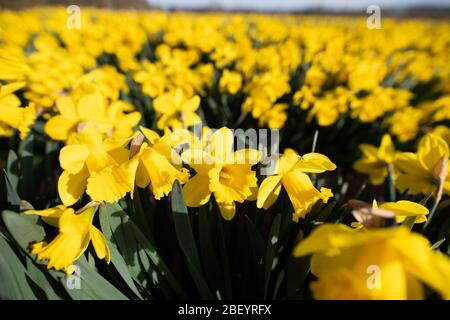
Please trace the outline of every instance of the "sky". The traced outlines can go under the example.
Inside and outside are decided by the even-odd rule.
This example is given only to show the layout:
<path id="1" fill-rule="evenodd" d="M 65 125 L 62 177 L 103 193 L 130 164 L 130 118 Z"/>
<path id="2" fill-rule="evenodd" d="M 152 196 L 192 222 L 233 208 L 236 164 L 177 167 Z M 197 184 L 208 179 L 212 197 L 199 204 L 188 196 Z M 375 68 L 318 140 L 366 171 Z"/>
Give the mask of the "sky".
<path id="1" fill-rule="evenodd" d="M 204 8 L 211 4 L 215 4 L 219 5 L 225 9 L 243 9 L 266 10 L 298 10 L 312 8 L 320 8 L 332 10 L 363 10 L 373 4 L 378 5 L 382 8 L 395 9 L 399 9 L 411 6 L 423 5 L 445 7 L 450 8 L 450 0 L 146 0 L 153 4 L 165 9 L 182 8 Z"/>

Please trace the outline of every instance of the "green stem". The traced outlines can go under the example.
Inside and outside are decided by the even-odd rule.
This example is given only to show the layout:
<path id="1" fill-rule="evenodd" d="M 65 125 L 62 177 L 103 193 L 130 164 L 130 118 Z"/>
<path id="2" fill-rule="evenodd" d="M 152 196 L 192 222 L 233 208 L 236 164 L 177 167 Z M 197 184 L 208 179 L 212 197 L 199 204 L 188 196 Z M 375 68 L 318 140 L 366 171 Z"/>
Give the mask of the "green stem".
<path id="1" fill-rule="evenodd" d="M 411 217 L 407 217 L 402 224 L 402 226 L 403 226 L 407 227 L 409 231 L 411 231 L 414 224 L 415 224 L 416 218 L 415 216 L 409 216 Z"/>
<path id="2" fill-rule="evenodd" d="M 440 202 L 442 195 L 442 190 L 440 193 L 439 190 L 435 200 L 434 204 L 430 213 L 427 218 L 428 218 L 425 224 L 424 225 L 423 230 L 424 230 L 429 226 L 430 222 L 431 221 L 434 214 L 437 210 L 437 208 Z"/>

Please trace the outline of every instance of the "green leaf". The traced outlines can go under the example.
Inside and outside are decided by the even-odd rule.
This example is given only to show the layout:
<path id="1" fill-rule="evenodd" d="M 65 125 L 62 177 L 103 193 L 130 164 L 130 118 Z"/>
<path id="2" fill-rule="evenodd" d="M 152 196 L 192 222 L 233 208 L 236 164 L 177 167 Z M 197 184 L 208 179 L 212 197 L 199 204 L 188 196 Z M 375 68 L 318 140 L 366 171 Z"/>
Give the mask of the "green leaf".
<path id="1" fill-rule="evenodd" d="M 71 289 L 67 288 L 67 292 L 73 299 L 80 300 L 127 300 L 128 298 L 124 295 L 115 287 L 104 278 L 91 267 L 84 256 L 81 256 L 74 264 L 79 267 L 80 272 L 79 275 L 74 274 L 70 277 L 79 277 L 80 281 L 80 286 Z"/>
<path id="2" fill-rule="evenodd" d="M 3 211 L 2 214 L 3 220 L 9 232 L 25 254 L 29 260 L 36 264 L 39 264 L 34 259 L 28 249 L 29 249 L 30 244 L 44 239 L 45 233 L 42 225 L 36 223 L 33 216 L 22 215 L 11 211 Z M 48 298 L 53 297 L 53 291 L 58 291 L 58 296 L 64 297 L 64 292 L 62 292 L 61 287 L 56 287 L 52 285 L 52 289 L 45 287 L 45 291 Z M 53 278 L 57 283 L 61 282 L 61 279 L 64 274 L 62 272 L 58 272 L 51 270 L 44 271 Z M 27 264 L 27 268 L 30 272 L 28 273 L 37 284 L 41 283 L 36 279 L 38 278 L 32 276 L 33 272 Z M 46 264 L 42 264 L 35 267 L 39 267 Z"/>
<path id="3" fill-rule="evenodd" d="M 3 171 L 4 179 L 6 187 L 7 199 L 8 206 L 11 210 L 18 211 L 20 210 L 20 198 L 16 191 L 16 190 L 10 180 L 8 175 L 6 171 Z"/>
<path id="4" fill-rule="evenodd" d="M 300 299 L 303 297 L 306 277 L 309 272 L 310 268 L 310 257 L 308 256 L 296 258 L 291 254 L 288 261 L 287 266 L 286 280 L 287 288 L 287 299 Z M 293 245 L 297 245 L 303 238 L 303 231 L 300 230 Z"/>
<path id="5" fill-rule="evenodd" d="M 151 237 L 153 233 L 152 230 L 153 230 L 147 218 L 148 218 L 151 213 L 148 207 L 148 203 L 144 204 L 141 200 L 141 194 L 139 188 L 135 188 L 133 200 L 134 208 L 134 214 L 135 212 L 134 218 L 136 222 L 140 227 L 144 234 L 152 240 L 153 240 Z M 144 205 L 147 205 L 145 208 L 144 210 Z M 147 216 L 146 214 L 147 211 Z"/>
<path id="6" fill-rule="evenodd" d="M 22 263 L 4 238 L 0 236 L 0 298 L 5 299 L 37 299 L 30 287 L 26 279 L 26 271 Z"/>
<path id="7" fill-rule="evenodd" d="M 247 229 L 247 236 L 249 240 L 250 248 L 253 258 L 253 262 L 254 270 L 252 271 L 256 276 L 257 281 L 256 283 L 258 290 L 261 288 L 261 296 L 263 295 L 264 279 L 264 266 L 263 268 L 264 262 L 264 241 L 260 233 L 254 224 L 249 218 L 248 216 L 245 216 L 245 222 Z"/>
<path id="8" fill-rule="evenodd" d="M 19 162 L 18 158 L 16 154 L 13 150 L 10 150 L 8 154 L 7 165 L 6 171 L 8 175 L 9 181 L 13 189 L 17 192 L 18 188 L 19 176 Z"/>
<path id="9" fill-rule="evenodd" d="M 75 289 L 67 291 L 70 296 L 75 299 L 126 299 L 126 297 L 112 285 L 89 266 L 89 265 L 83 255 L 74 264 L 79 266 L 82 271 L 81 279 L 84 286 L 83 290 L 79 290 Z M 33 224 L 28 218 L 28 216 L 20 215 L 14 212 L 8 211 L 4 211 L 2 214 L 4 223 L 16 241 L 27 254 L 28 252 L 28 248 L 31 243 L 42 240 L 45 235 L 43 228 L 37 224 Z M 63 272 L 49 271 L 49 274 L 56 280 L 64 284 Z"/>
<path id="10" fill-rule="evenodd" d="M 168 282 L 171 288 L 178 298 L 185 298 L 186 296 L 174 277 L 164 262 L 159 255 L 157 251 L 155 246 L 151 243 L 149 239 L 145 237 L 143 233 L 122 209 L 118 204 L 106 204 L 105 207 L 109 219 L 120 216 L 123 221 L 123 225 L 126 225 L 128 229 L 127 237 L 134 236 L 134 240 L 136 240 L 142 248 L 148 257 L 164 280 Z M 117 242 L 116 234 L 113 230 L 113 235 Z"/>
<path id="11" fill-rule="evenodd" d="M 224 288 L 224 299 L 232 299 L 232 293 L 230 271 L 230 266 L 228 256 L 227 249 L 223 227 L 222 222 L 223 219 L 216 205 L 215 207 L 215 213 L 213 218 L 216 223 L 217 227 L 217 236 L 219 244 L 219 258 L 221 262 L 221 268 L 223 272 L 223 279 L 225 287 Z M 212 211 L 213 205 L 210 206 L 211 209 L 210 212 Z"/>
<path id="12" fill-rule="evenodd" d="M 108 247 L 109 247 L 111 256 L 111 261 L 114 266 L 122 278 L 128 286 L 133 292 L 136 296 L 142 299 L 142 297 L 133 280 L 130 274 L 129 270 L 125 261 L 119 251 L 116 243 L 111 231 L 111 228 L 109 223 L 108 214 L 103 204 L 100 207 L 99 218 L 101 227 L 106 239 Z"/>
<path id="13" fill-rule="evenodd" d="M 172 191 L 172 213 L 178 242 L 183 253 L 189 270 L 199 291 L 200 295 L 202 299 L 213 299 L 213 296 L 202 274 L 202 269 L 199 256 L 196 245 L 187 209 L 184 200 L 180 183 L 175 180 Z"/>
<path id="14" fill-rule="evenodd" d="M 28 255 L 26 257 L 26 272 L 33 284 L 34 291 L 40 291 L 44 294 L 47 299 L 54 300 L 58 300 L 65 299 L 69 298 L 66 291 L 59 282 L 52 278 L 48 271 L 41 266 L 38 266 L 34 260 Z"/>
<path id="15" fill-rule="evenodd" d="M 222 269 L 219 262 L 216 249 L 214 247 L 214 240 L 211 234 L 211 227 L 209 221 L 209 214 L 211 213 L 206 210 L 206 206 L 200 207 L 199 218 L 199 238 L 200 248 L 202 259 L 204 263 L 205 273 L 209 283 L 212 287 L 215 292 L 223 292 L 224 285 L 223 283 L 224 279 L 222 275 Z M 221 293 L 220 296 L 217 293 L 216 296 L 222 298 L 223 293 Z"/>
<path id="16" fill-rule="evenodd" d="M 277 214 L 274 219 L 272 223 L 271 229 L 269 235 L 266 251 L 265 260 L 264 265 L 265 263 L 265 278 L 264 293 L 264 297 L 266 300 L 269 284 L 269 282 L 272 270 L 275 268 L 274 259 L 279 238 L 279 234 L 281 222 L 281 215 Z"/>
<path id="17" fill-rule="evenodd" d="M 33 174 L 33 165 L 34 143 L 34 137 L 32 134 L 28 134 L 25 140 L 21 141 L 19 146 L 20 166 L 19 187 L 22 200 L 23 199 L 31 201 L 33 199 L 35 188 Z"/>
<path id="18" fill-rule="evenodd" d="M 441 245 L 445 242 L 446 238 L 442 238 L 444 239 L 441 239 L 433 244 L 431 248 L 433 250 L 439 250 Z"/>
<path id="19" fill-rule="evenodd" d="M 26 252 L 31 243 L 43 240 L 45 236 L 44 228 L 41 225 L 33 223 L 29 220 L 27 216 L 18 214 L 18 213 L 6 210 L 2 212 L 3 220 L 8 230 L 11 234 L 16 242 L 19 244 L 22 249 Z"/>

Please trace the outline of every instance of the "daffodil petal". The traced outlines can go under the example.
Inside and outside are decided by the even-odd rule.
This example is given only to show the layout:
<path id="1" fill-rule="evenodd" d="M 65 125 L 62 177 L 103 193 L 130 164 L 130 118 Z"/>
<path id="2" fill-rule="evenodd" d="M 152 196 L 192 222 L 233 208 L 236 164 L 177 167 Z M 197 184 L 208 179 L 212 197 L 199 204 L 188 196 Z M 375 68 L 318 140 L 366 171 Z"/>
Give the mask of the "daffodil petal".
<path id="1" fill-rule="evenodd" d="M 65 206 L 69 206 L 73 204 L 78 201 L 84 192 L 86 186 L 89 173 L 85 166 L 80 172 L 75 174 L 71 174 L 67 171 L 63 171 L 58 181 L 58 192 L 60 197 L 62 201 Z"/>
<path id="2" fill-rule="evenodd" d="M 68 172 L 72 174 L 75 174 L 79 172 L 83 169 L 86 160 L 89 155 L 89 150 L 86 146 L 82 145 L 69 145 L 62 148 L 60 152 L 59 159 L 61 167 Z"/>
<path id="3" fill-rule="evenodd" d="M 110 257 L 110 251 L 107 245 L 106 240 L 102 232 L 94 226 L 91 226 L 90 231 L 90 237 L 95 251 L 98 258 L 101 259 L 105 259 L 106 263 L 110 263 L 111 258 Z"/>
<path id="4" fill-rule="evenodd" d="M 186 183 L 183 187 L 183 192 L 185 201 L 187 206 L 192 207 L 196 207 L 201 206 L 208 202 L 210 198 L 211 192 L 209 188 L 209 176 L 207 175 L 197 173 L 196 175 L 186 182 Z"/>
<path id="5" fill-rule="evenodd" d="M 270 208 L 277 199 L 281 191 L 281 176 L 274 175 L 276 176 L 270 176 L 264 179 L 260 186 L 258 191 L 257 202 L 257 207 L 266 209 Z"/>

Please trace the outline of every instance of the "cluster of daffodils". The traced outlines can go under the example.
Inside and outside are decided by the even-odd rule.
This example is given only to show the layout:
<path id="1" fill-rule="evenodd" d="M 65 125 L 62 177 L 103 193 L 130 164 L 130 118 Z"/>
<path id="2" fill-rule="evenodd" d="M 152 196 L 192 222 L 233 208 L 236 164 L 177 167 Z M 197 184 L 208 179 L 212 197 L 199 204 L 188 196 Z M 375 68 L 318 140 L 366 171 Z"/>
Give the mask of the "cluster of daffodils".
<path id="1" fill-rule="evenodd" d="M 47 260 L 47 268 L 74 273 L 74 264 L 91 244 L 98 258 L 110 263 L 111 255 L 107 239 L 95 225 L 97 207 L 107 204 L 132 202 L 137 195 L 147 194 L 150 202 L 167 201 L 177 180 L 182 187 L 183 200 L 191 213 L 202 207 L 219 212 L 225 224 L 250 207 L 261 215 L 280 213 L 297 228 L 312 228 L 313 232 L 292 251 L 295 257 L 311 255 L 311 272 L 316 278 L 310 286 L 316 299 L 421 299 L 426 297 L 424 284 L 446 299 L 450 299 L 450 259 L 434 249 L 423 235 L 409 230 L 423 226 L 426 231 L 441 199 L 450 194 L 449 158 L 450 154 L 450 49 L 450 26 L 447 22 L 422 20 L 406 21 L 383 20 L 383 30 L 367 30 L 365 19 L 283 16 L 111 11 L 83 8 L 79 29 L 67 27 L 67 12 L 62 8 L 37 8 L 17 12 L 0 11 L 0 143 L 14 149 L 30 137 L 35 139 L 37 152 L 52 143 L 58 152 L 54 195 L 43 210 L 25 210 L 24 214 L 41 216 L 42 221 L 58 229 L 57 235 L 32 244 L 29 251 L 40 260 Z M 323 208 L 336 195 L 340 206 L 348 198 L 342 191 L 345 185 L 353 190 L 354 179 L 342 183 L 340 170 L 354 170 L 366 176 L 375 187 L 387 183 L 403 200 L 387 202 L 374 191 L 369 204 L 358 199 L 349 200 L 354 222 L 345 225 L 341 216 L 331 221 L 306 221 L 313 210 Z M 247 144 L 237 149 L 232 128 L 271 129 L 281 135 L 282 154 Z M 348 169 L 333 152 L 311 152 L 310 135 L 323 129 L 331 147 L 349 149 L 355 140 L 359 146 L 343 157 L 354 166 Z M 368 265 L 382 268 L 383 278 L 372 287 L 366 284 Z M 356 130 L 370 132 L 370 141 L 383 134 L 378 145 L 363 143 L 365 136 L 357 137 Z M 431 211 L 424 206 L 430 197 L 436 203 Z"/>
<path id="2" fill-rule="evenodd" d="M 382 30 L 368 30 L 364 19 L 322 19 L 314 17 L 279 17 L 248 15 L 207 15 L 123 12 L 119 15 L 98 10 L 84 9 L 79 29 L 67 29 L 66 24 L 67 15 L 64 10 L 36 9 L 18 13 L 6 12 L 0 13 L 1 29 L 0 57 L 13 61 L 0 75 L 0 81 L 15 84 L 2 90 L 2 100 L 8 99 L 3 105 L 18 107 L 20 103 L 11 98 L 14 91 L 22 87 L 24 97 L 31 102 L 37 110 L 55 111 L 55 103 L 61 95 L 67 94 L 76 103 L 87 93 L 99 92 L 112 103 L 128 95 L 130 80 L 138 85 L 141 92 L 153 99 L 164 96 L 169 99 L 181 99 L 174 91 L 181 90 L 186 101 L 196 96 L 206 98 L 211 94 L 223 95 L 239 101 L 240 112 L 252 115 L 258 125 L 276 129 L 283 128 L 291 112 L 304 112 L 308 122 L 315 121 L 319 126 L 329 127 L 347 116 L 363 123 L 376 123 L 385 127 L 402 142 L 413 139 L 431 124 L 449 120 L 450 69 L 448 65 L 448 24 L 438 21 L 411 21 L 399 22 L 385 18 Z M 24 136 L 26 129 L 33 123 L 32 108 L 20 123 L 0 118 L 3 124 L 2 135 L 11 135 L 11 128 L 21 128 Z M 168 110 L 155 109 L 159 116 L 176 114 L 172 108 Z M 16 21 L 27 21 L 26 25 L 17 31 Z M 188 116 L 185 123 L 192 123 L 197 118 Z M 424 89 L 430 93 L 421 98 Z M 115 30 L 114 36 L 107 30 Z M 121 111 L 130 110 L 122 106 Z"/>
<path id="3" fill-rule="evenodd" d="M 387 176 L 390 175 L 395 186 L 400 192 L 407 192 L 413 195 L 421 194 L 425 196 L 432 196 L 440 199 L 443 194 L 450 194 L 450 177 L 448 174 L 449 146 L 445 140 L 439 135 L 439 131 L 427 134 L 420 139 L 415 152 L 403 152 L 396 150 L 391 138 L 389 135 L 384 135 L 382 139 L 379 147 L 366 144 L 359 145 L 362 152 L 362 158 L 354 163 L 355 170 L 361 173 L 368 175 L 370 183 L 374 185 L 380 185 L 385 181 Z"/>
<path id="4" fill-rule="evenodd" d="M 89 240 L 77 241 L 78 245 L 66 249 L 67 255 L 62 258 L 56 248 L 63 249 L 67 243 L 60 240 L 68 227 L 78 239 L 87 239 L 88 231 L 96 234 L 98 239 L 103 239 L 92 224 L 95 210 L 91 209 L 101 203 L 113 203 L 125 197 L 128 192 L 133 197 L 135 187 L 148 188 L 152 191 L 154 199 L 158 200 L 170 194 L 174 183 L 178 181 L 182 184 L 185 201 L 188 207 L 199 207 L 208 203 L 213 195 L 223 218 L 230 221 L 236 214 L 236 203 L 256 200 L 258 208 L 268 209 L 275 203 L 283 185 L 293 206 L 292 219 L 297 222 L 307 214 L 315 203 L 320 200 L 325 203 L 333 196 L 331 190 L 323 187 L 318 190 L 313 184 L 307 173 L 320 173 L 333 170 L 337 167 L 324 155 L 317 153 L 310 153 L 300 156 L 289 148 L 284 154 L 277 157 L 273 174 L 265 178 L 259 186 L 255 168 L 261 160 L 262 152 L 254 149 L 241 149 L 234 151 L 234 136 L 231 130 L 225 127 L 215 131 L 205 127 L 201 138 L 194 136 L 192 132 L 182 129 L 173 131 L 167 130 L 162 138 L 154 131 L 143 127 L 135 134 L 127 138 L 107 137 L 90 121 L 75 132 L 70 143 L 61 149 L 59 156 L 60 164 L 63 171 L 58 180 L 58 191 L 62 204 L 56 207 L 40 211 L 30 210 L 25 213 L 43 216 L 44 221 L 59 227 L 60 234 L 50 244 L 38 243 L 33 248 L 33 252 L 38 253 L 38 259 L 49 259 L 48 268 L 73 270 L 68 267 L 86 250 Z M 69 207 L 80 201 L 84 194 L 89 197 L 88 209 L 82 208 L 78 215 Z M 93 242 L 98 257 L 101 259 L 109 257 L 107 245 L 102 242 L 102 252 L 96 248 L 100 245 Z M 189 147 L 180 154 L 176 148 L 184 143 Z M 64 214 L 73 218 L 59 220 Z M 79 227 L 78 223 L 85 223 L 85 227 Z"/>

